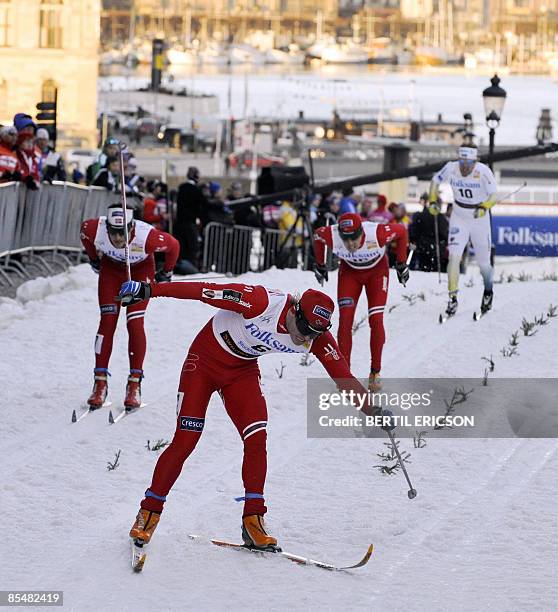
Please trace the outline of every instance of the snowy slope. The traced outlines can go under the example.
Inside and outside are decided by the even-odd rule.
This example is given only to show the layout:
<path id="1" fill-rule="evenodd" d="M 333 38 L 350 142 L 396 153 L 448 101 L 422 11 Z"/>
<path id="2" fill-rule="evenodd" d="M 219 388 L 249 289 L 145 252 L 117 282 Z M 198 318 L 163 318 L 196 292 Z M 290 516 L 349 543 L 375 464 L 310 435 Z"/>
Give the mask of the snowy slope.
<path id="1" fill-rule="evenodd" d="M 413 449 L 411 440 L 400 443 L 413 454 L 408 470 L 420 495 L 410 502 L 402 475 L 383 476 L 374 468 L 383 440 L 312 440 L 306 439 L 305 378 L 322 375 L 321 365 L 299 366 L 300 357 L 267 355 L 260 363 L 269 412 L 269 470 L 266 490 L 269 528 L 286 550 L 331 562 L 353 563 L 372 541 L 377 548 L 369 565 L 351 574 L 332 574 L 319 569 L 297 566 L 279 558 L 261 558 L 188 540 L 189 533 L 239 540 L 240 507 L 232 499 L 242 491 L 240 475 L 241 443 L 217 396 L 210 403 L 204 434 L 170 495 L 142 575 L 130 572 L 127 534 L 158 455 L 145 449 L 146 440 L 171 439 L 175 421 L 176 385 L 188 345 L 214 309 L 199 303 L 159 298 L 150 304 L 146 320 L 149 342 L 143 389 L 148 407 L 110 428 L 105 409 L 71 425 L 70 412 L 85 401 L 91 386 L 94 336 L 97 324 L 96 278 L 85 265 L 57 277 L 32 281 L 21 287 L 17 300 L 0 299 L 0 339 L 3 379 L 0 420 L 2 435 L 0 496 L 4 519 L 0 589 L 62 589 L 67 610 L 218 610 L 222 609 L 317 610 L 554 610 L 558 595 L 556 562 L 557 448 L 556 440 L 429 440 L 425 449 Z M 534 337 L 521 339 L 519 355 L 505 360 L 498 352 L 525 317 L 532 318 L 558 302 L 558 283 L 537 281 L 497 284 L 494 313 L 476 324 L 469 320 L 482 292 L 478 270 L 470 268 L 476 286 L 462 289 L 459 317 L 440 327 L 436 321 L 446 295 L 435 274 L 414 273 L 405 289 L 392 276 L 389 305 L 397 305 L 386 317 L 384 376 L 482 376 L 482 356 L 494 355 L 497 377 L 554 377 L 557 369 L 558 319 L 554 319 Z M 311 273 L 273 270 L 261 275 L 247 274 L 241 280 L 295 291 L 316 285 Z M 110 391 L 115 405 L 122 401 L 127 370 L 125 326 L 118 329 L 111 367 Z M 365 377 L 368 364 L 368 327 L 363 326 L 354 337 L 354 373 Z M 499 264 L 508 273 L 530 272 L 536 280 L 544 270 L 556 270 L 555 260 Z M 402 295 L 424 291 L 425 299 L 410 307 Z M 121 448 L 120 467 L 109 473 L 105 466 Z M 335 296 L 335 273 L 325 289 Z M 276 375 L 282 361 L 286 366 L 282 380 Z M 366 314 L 361 302 L 357 319 Z"/>

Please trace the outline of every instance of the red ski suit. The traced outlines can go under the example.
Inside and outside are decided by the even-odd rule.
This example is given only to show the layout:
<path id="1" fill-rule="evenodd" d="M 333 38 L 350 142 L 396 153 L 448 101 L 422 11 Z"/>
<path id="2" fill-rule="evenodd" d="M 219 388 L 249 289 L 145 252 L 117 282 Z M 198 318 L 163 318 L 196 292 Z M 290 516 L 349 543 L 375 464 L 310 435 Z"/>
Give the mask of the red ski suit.
<path id="1" fill-rule="evenodd" d="M 404 263 L 407 255 L 408 237 L 406 228 L 401 224 L 374 224 L 363 222 L 363 227 L 376 225 L 375 238 L 376 258 L 372 257 L 367 265 L 364 255 L 360 269 L 344 259 L 342 253 L 338 277 L 337 298 L 340 311 L 338 334 L 338 341 L 340 349 L 350 368 L 352 345 L 352 329 L 357 305 L 363 288 L 365 289 L 368 302 L 368 320 L 371 331 L 370 341 L 371 371 L 380 372 L 382 361 L 382 352 L 385 341 L 385 331 L 383 321 L 383 315 L 388 293 L 389 277 L 389 266 L 384 246 L 393 240 L 397 240 L 397 263 Z M 318 227 L 314 235 L 314 248 L 317 265 L 325 265 L 326 249 L 334 249 L 334 236 L 337 226 Z M 359 251 L 365 247 L 366 234 L 363 234 Z"/>
<path id="2" fill-rule="evenodd" d="M 184 462 L 193 451 L 202 433 L 208 403 L 215 390 L 220 394 L 226 410 L 242 438 L 244 450 L 242 476 L 245 491 L 243 516 L 265 513 L 264 489 L 267 467 L 266 441 L 267 409 L 260 383 L 257 352 L 313 353 L 342 390 L 366 393 L 364 387 L 352 375 L 331 334 L 326 332 L 309 344 L 294 350 L 285 323 L 287 313 L 294 303 L 292 296 L 258 286 L 193 282 L 156 284 L 152 290 L 152 297 L 169 297 L 198 300 L 222 309 L 203 328 L 193 341 L 183 366 L 178 391 L 178 420 L 173 440 L 157 461 L 150 487 L 141 503 L 141 508 L 161 512 L 168 493 L 181 472 Z M 260 330 L 260 321 L 267 319 L 269 331 Z M 246 329 L 252 334 L 246 343 Z"/>
<path id="3" fill-rule="evenodd" d="M 100 259 L 100 266 L 98 286 L 98 297 L 101 317 L 95 343 L 95 370 L 108 369 L 116 327 L 121 304 L 115 300 L 121 286 L 128 278 L 124 261 L 113 258 L 123 256 L 124 249 L 111 249 L 108 242 L 102 239 L 99 225 L 103 223 L 105 218 L 101 218 L 86 220 L 81 227 L 81 240 L 91 262 Z M 153 282 L 155 273 L 154 252 L 165 252 L 164 271 L 172 271 L 179 255 L 179 242 L 170 235 L 141 222 L 137 222 L 129 238 L 129 246 L 131 258 L 131 280 Z M 127 309 L 127 326 L 129 338 L 128 348 L 131 370 L 142 371 L 146 348 L 146 338 L 144 328 L 144 317 L 148 302 L 142 302 Z M 145 239 L 139 245 L 136 235 L 138 227 Z"/>

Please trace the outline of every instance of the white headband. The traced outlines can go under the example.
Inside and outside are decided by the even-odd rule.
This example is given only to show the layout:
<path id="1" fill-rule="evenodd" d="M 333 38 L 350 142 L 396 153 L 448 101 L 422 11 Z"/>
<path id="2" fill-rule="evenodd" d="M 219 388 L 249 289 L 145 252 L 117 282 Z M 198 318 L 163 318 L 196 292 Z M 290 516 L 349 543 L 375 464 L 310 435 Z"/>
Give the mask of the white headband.
<path id="1" fill-rule="evenodd" d="M 473 160 L 471 161 L 477 160 L 477 149 L 472 147 L 463 146 L 458 149 L 458 155 L 460 159 Z"/>
<path id="2" fill-rule="evenodd" d="M 107 219 L 107 224 L 114 228 L 124 228 L 124 211 L 120 208 L 112 208 L 108 210 Z M 127 207 L 126 212 L 126 217 L 128 225 L 133 219 L 133 211 Z"/>

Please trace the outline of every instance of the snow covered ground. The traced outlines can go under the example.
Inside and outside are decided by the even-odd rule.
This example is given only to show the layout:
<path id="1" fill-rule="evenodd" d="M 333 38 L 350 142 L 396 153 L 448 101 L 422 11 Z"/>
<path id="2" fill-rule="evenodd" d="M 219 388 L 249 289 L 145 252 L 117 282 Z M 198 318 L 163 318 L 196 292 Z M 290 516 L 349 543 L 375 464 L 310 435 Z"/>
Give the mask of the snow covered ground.
<path id="1" fill-rule="evenodd" d="M 302 368 L 299 356 L 266 356 L 260 364 L 269 411 L 269 471 L 266 492 L 269 528 L 287 551 L 335 563 L 354 563 L 372 541 L 376 548 L 369 565 L 348 575 L 298 566 L 278 557 L 262 558 L 187 539 L 189 532 L 238 541 L 241 508 L 232 499 L 242 492 L 240 475 L 241 443 L 217 396 L 211 401 L 204 435 L 169 497 L 142 575 L 130 572 L 128 532 L 159 453 L 146 450 L 146 440 L 170 439 L 174 430 L 177 381 L 187 347 L 214 309 L 200 303 L 158 298 L 150 304 L 146 320 L 149 342 L 143 390 L 148 407 L 110 427 L 105 409 L 71 425 L 71 411 L 84 403 L 92 385 L 93 341 L 97 323 L 96 278 L 85 264 L 52 279 L 38 279 L 20 287 L 17 300 L 0 299 L 0 341 L 3 372 L 0 419 L 2 434 L 0 495 L 3 519 L 0 589 L 63 589 L 65 609 L 78 611 L 267 609 L 272 610 L 555 610 L 558 593 L 556 530 L 558 443 L 552 439 L 429 440 L 425 449 L 413 449 L 411 440 L 402 440 L 401 447 L 412 453 L 409 471 L 419 496 L 410 502 L 402 475 L 384 476 L 374 466 L 384 448 L 380 439 L 310 440 L 306 437 L 305 378 L 323 375 L 319 363 Z M 414 273 L 405 289 L 392 276 L 389 305 L 398 305 L 386 317 L 387 340 L 383 376 L 482 376 L 482 356 L 494 355 L 497 377 L 556 377 L 558 319 L 553 319 L 532 338 L 520 337 L 519 355 L 505 359 L 499 352 L 525 317 L 532 318 L 558 302 L 557 282 L 538 280 L 544 271 L 557 271 L 557 260 L 499 262 L 497 272 L 533 274 L 533 281 L 497 284 L 494 312 L 476 324 L 470 318 L 483 293 L 477 269 L 469 270 L 475 286 L 462 288 L 459 316 L 441 327 L 436 319 L 446 300 L 435 274 Z M 299 271 L 271 271 L 241 276 L 243 282 L 260 283 L 292 291 L 316 285 L 312 274 Z M 122 401 L 127 371 L 124 325 L 118 330 L 111 364 L 110 395 L 116 406 Z M 368 329 L 365 325 L 354 335 L 354 373 L 368 375 Z M 426 298 L 410 307 L 401 295 L 422 292 Z M 110 473 L 105 467 L 120 449 L 120 466 Z M 335 273 L 325 289 L 335 296 Z M 276 375 L 282 361 L 286 366 L 282 380 Z M 363 301 L 356 320 L 366 314 Z"/>

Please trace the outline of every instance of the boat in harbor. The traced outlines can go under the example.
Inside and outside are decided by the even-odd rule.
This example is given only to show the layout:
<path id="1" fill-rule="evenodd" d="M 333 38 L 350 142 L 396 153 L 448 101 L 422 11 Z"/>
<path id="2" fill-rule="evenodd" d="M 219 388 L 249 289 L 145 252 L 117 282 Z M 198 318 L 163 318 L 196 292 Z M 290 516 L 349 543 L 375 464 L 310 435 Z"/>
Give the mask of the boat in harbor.
<path id="1" fill-rule="evenodd" d="M 321 61 L 324 50 L 329 47 L 336 45 L 335 37 L 330 36 L 325 36 L 318 38 L 306 49 L 306 54 L 309 59 L 317 59 Z"/>
<path id="2" fill-rule="evenodd" d="M 200 61 L 204 64 L 209 65 L 217 65 L 224 66 L 229 64 L 229 56 L 226 48 L 220 44 L 214 43 L 210 43 L 204 49 L 199 52 Z"/>
<path id="3" fill-rule="evenodd" d="M 167 50 L 166 54 L 168 62 L 172 65 L 194 65 L 198 64 L 200 60 L 196 52 L 190 49 L 186 49 L 179 47 L 172 47 Z"/>
<path id="4" fill-rule="evenodd" d="M 254 64 L 259 65 L 265 63 L 265 54 L 258 49 L 248 44 L 237 44 L 229 46 L 229 60 L 231 64 Z"/>
<path id="5" fill-rule="evenodd" d="M 300 65 L 304 63 L 305 57 L 303 53 L 295 49 L 286 50 L 273 48 L 265 52 L 265 64 L 277 64 Z"/>
<path id="6" fill-rule="evenodd" d="M 440 66 L 447 63 L 447 54 L 445 50 L 439 47 L 427 46 L 418 46 L 415 51 L 415 63 L 419 65 L 434 66 Z"/>
<path id="7" fill-rule="evenodd" d="M 328 45 L 323 48 L 321 55 L 321 59 L 324 63 L 333 64 L 368 64 L 369 58 L 367 51 L 361 46 L 353 42 L 349 42 L 342 44 L 336 43 L 332 45 Z"/>

